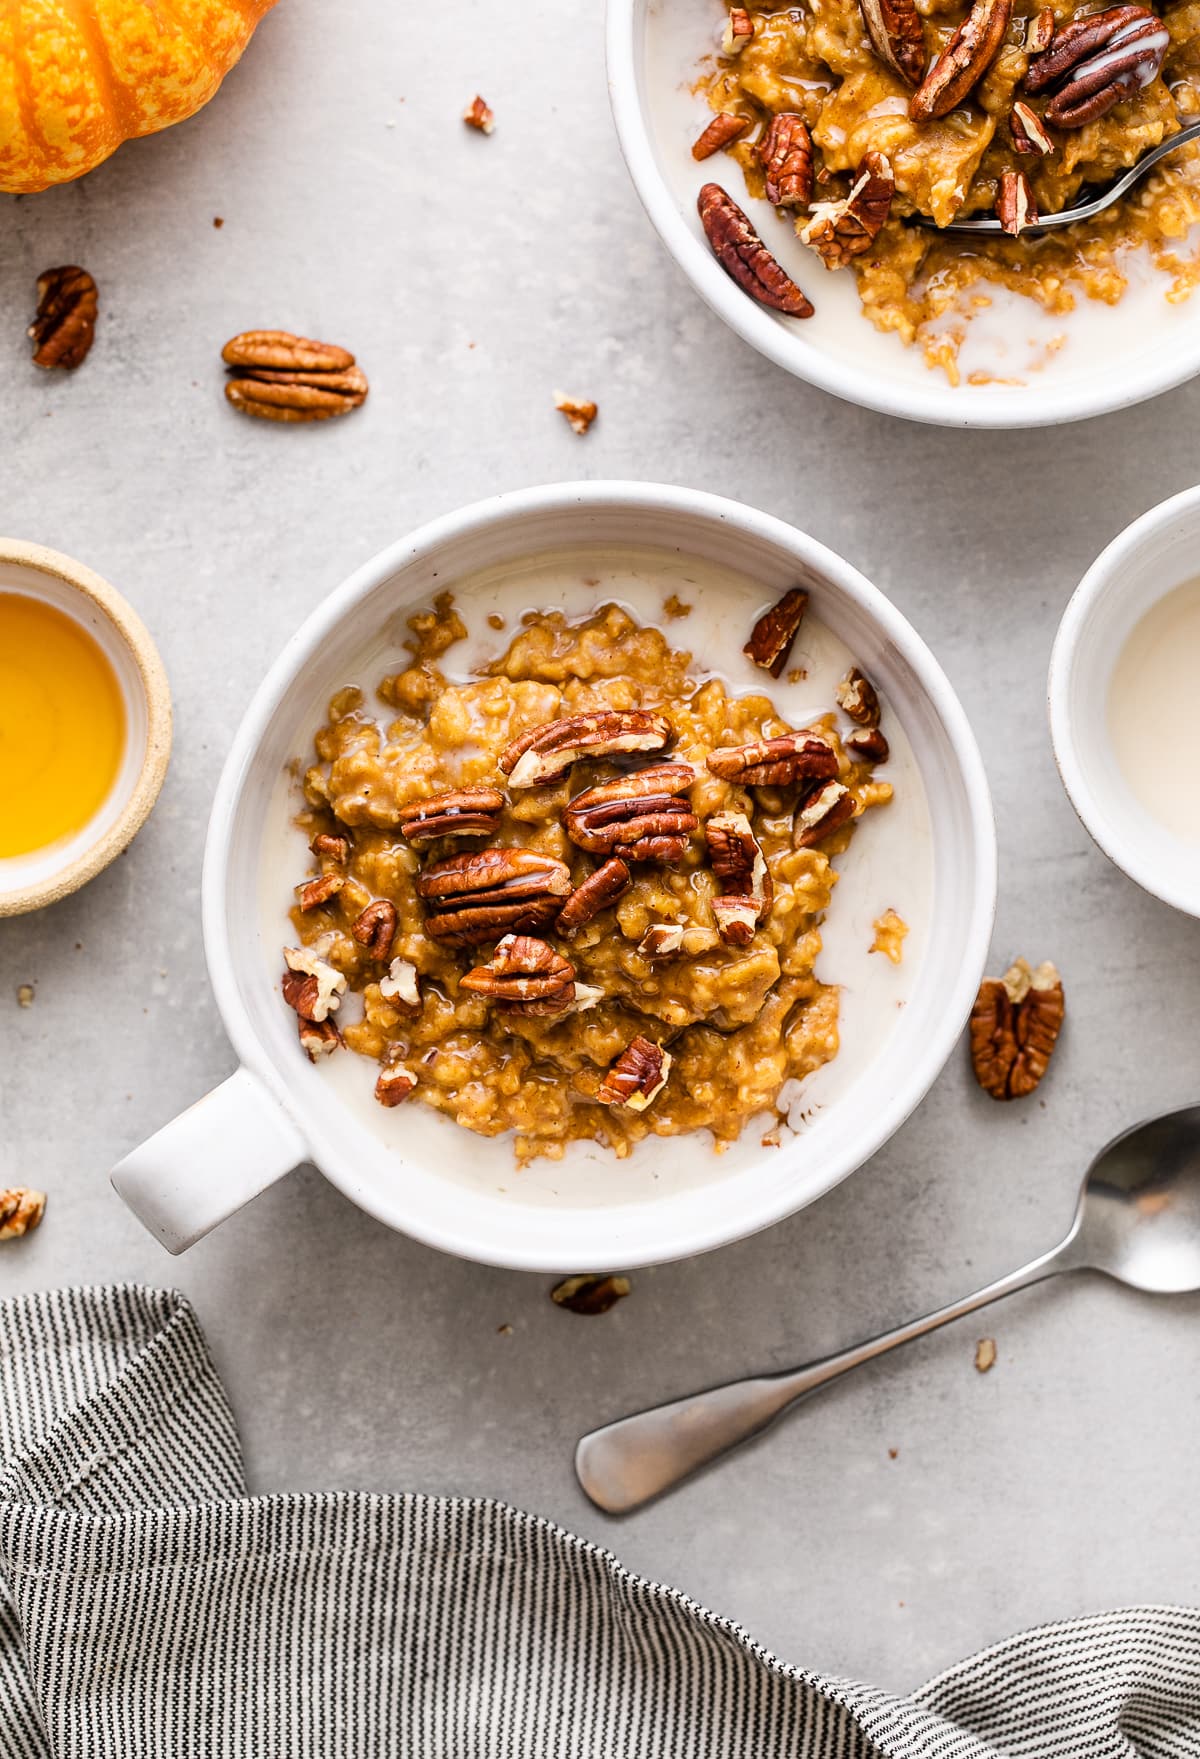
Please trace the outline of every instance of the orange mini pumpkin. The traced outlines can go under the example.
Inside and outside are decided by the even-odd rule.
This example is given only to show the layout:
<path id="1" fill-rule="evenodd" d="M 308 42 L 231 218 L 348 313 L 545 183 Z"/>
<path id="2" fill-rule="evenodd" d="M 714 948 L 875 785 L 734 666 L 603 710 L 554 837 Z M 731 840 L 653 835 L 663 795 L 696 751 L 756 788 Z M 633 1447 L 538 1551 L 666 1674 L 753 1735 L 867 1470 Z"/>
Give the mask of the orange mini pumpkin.
<path id="1" fill-rule="evenodd" d="M 31 192 L 78 177 L 106 159 L 124 140 L 158 131 L 193 114 L 213 96 L 273 0 L 0 0 L 0 191 Z"/>

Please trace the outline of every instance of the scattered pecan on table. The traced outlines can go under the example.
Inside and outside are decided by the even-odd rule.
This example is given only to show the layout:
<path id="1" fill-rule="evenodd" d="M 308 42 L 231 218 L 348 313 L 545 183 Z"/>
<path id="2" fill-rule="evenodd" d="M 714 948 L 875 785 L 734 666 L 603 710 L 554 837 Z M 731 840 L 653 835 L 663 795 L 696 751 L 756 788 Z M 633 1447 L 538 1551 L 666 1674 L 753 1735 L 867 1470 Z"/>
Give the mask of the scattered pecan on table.
<path id="1" fill-rule="evenodd" d="M 869 249 L 888 218 L 895 189 L 895 181 L 890 162 L 882 153 L 873 150 L 866 153 L 857 170 L 854 184 L 846 197 L 814 204 L 809 218 L 799 233 L 801 241 L 818 252 L 828 270 L 838 270 Z"/>
<path id="2" fill-rule="evenodd" d="M 831 745 L 820 735 L 808 730 L 773 738 L 754 741 L 741 746 L 717 748 L 706 756 L 706 767 L 716 778 L 747 786 L 777 786 L 799 781 L 817 781 L 835 777 L 838 769 L 837 757 Z"/>
<path id="3" fill-rule="evenodd" d="M 698 196 L 698 212 L 710 248 L 725 271 L 743 290 L 761 303 L 786 315 L 801 318 L 812 317 L 814 308 L 805 295 L 762 242 L 745 213 L 719 185 L 709 182 L 703 186 Z"/>
<path id="4" fill-rule="evenodd" d="M 971 11 L 934 62 L 910 102 L 909 115 L 914 122 L 923 123 L 945 116 L 964 100 L 987 71 L 1003 44 L 1011 18 L 1012 0 L 977 0 Z"/>
<path id="5" fill-rule="evenodd" d="M 360 406 L 368 394 L 368 383 L 353 354 L 337 346 L 271 329 L 241 332 L 226 344 L 221 355 L 230 371 L 225 388 L 226 398 L 242 413 L 275 421 L 295 423 L 329 419 Z"/>
<path id="6" fill-rule="evenodd" d="M 558 390 L 554 395 L 555 407 L 564 417 L 576 435 L 581 437 L 587 434 L 598 415 L 598 404 L 593 400 L 577 398 Z"/>
<path id="7" fill-rule="evenodd" d="M 35 344 L 33 363 L 42 368 L 75 369 L 82 363 L 92 346 L 98 312 L 98 291 L 94 278 L 85 270 L 73 264 L 46 270 L 37 280 L 38 305 L 35 317 L 27 332 Z"/>
<path id="8" fill-rule="evenodd" d="M 469 786 L 460 789 L 444 791 L 402 807 L 396 815 L 397 828 L 410 844 L 419 845 L 443 838 L 490 836 L 497 830 L 501 812 L 505 804 L 505 795 L 498 789 L 486 786 Z"/>
<path id="9" fill-rule="evenodd" d="M 32 1188 L 17 1187 L 0 1190 L 0 1240 L 20 1237 L 34 1230 L 42 1220 L 47 1199 L 45 1194 Z"/>
<path id="10" fill-rule="evenodd" d="M 1047 961 L 1033 970 L 1022 957 L 1000 978 L 985 978 L 972 1011 L 969 1028 L 970 1055 L 977 1082 L 993 1099 L 1002 1100 L 1024 1097 L 1034 1091 L 1045 1074 L 1064 1019 L 1065 1001 L 1062 982 L 1056 967 Z"/>
<path id="11" fill-rule="evenodd" d="M 670 763 L 650 768 L 594 786 L 574 797 L 567 806 L 565 820 L 569 840 L 589 853 L 620 856 L 625 862 L 659 862 L 669 866 L 681 860 L 698 820 L 684 794 L 697 777 L 691 764 Z"/>
<path id="12" fill-rule="evenodd" d="M 620 711 L 604 709 L 576 714 L 530 728 L 509 743 L 501 754 L 497 765 L 515 789 L 556 782 L 564 777 L 574 763 L 585 759 L 661 751 L 672 737 L 673 728 L 667 717 L 645 710 Z"/>
<path id="13" fill-rule="evenodd" d="M 558 1305 L 574 1313 L 585 1316 L 599 1316 L 611 1310 L 619 1300 L 629 1295 L 632 1286 L 628 1278 L 618 1275 L 593 1273 L 578 1275 L 566 1278 L 551 1290 L 551 1299 Z"/>
<path id="14" fill-rule="evenodd" d="M 925 70 L 925 48 L 922 22 L 913 0 L 859 0 L 860 13 L 874 52 L 910 85 L 916 87 L 921 83 Z"/>
<path id="15" fill-rule="evenodd" d="M 571 888 L 570 871 L 565 863 L 532 850 L 519 848 L 493 848 L 447 858 L 432 865 L 417 878 L 416 889 L 427 905 L 426 932 L 434 939 L 457 947 L 478 944 L 512 933 L 531 931 L 553 919 Z"/>
<path id="16" fill-rule="evenodd" d="M 663 1047 L 638 1034 L 612 1064 L 601 1081 L 596 1097 L 600 1104 L 625 1107 L 636 1112 L 645 1111 L 666 1085 L 672 1062 L 671 1054 Z"/>
<path id="17" fill-rule="evenodd" d="M 494 112 L 481 96 L 477 94 L 463 112 L 462 119 L 464 123 L 478 132 L 488 135 L 494 132 L 495 124 Z"/>
<path id="18" fill-rule="evenodd" d="M 808 604 L 808 593 L 802 588 L 792 588 L 758 618 L 743 651 L 754 663 L 778 679 L 782 674 Z"/>

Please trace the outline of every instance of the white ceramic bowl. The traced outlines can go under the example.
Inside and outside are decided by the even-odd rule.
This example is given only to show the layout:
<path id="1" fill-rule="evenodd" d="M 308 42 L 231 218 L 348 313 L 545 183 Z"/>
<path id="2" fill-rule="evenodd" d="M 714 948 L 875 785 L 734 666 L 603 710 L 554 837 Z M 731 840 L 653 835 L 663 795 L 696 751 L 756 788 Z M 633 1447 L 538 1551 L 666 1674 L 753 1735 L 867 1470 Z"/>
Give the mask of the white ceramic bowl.
<path id="1" fill-rule="evenodd" d="M 219 1007 L 243 1066 L 228 1082 L 130 1156 L 113 1174 L 117 1190 L 170 1250 L 180 1250 L 297 1162 L 311 1158 L 348 1197 L 387 1224 L 464 1257 L 526 1269 L 578 1270 L 661 1261 L 714 1247 L 767 1225 L 821 1195 L 875 1153 L 926 1093 L 960 1033 L 983 970 L 996 894 L 994 832 L 985 774 L 963 710 L 929 650 L 893 606 L 846 561 L 779 521 L 729 501 L 679 488 L 601 483 L 544 488 L 498 497 L 432 523 L 363 566 L 312 615 L 268 673 L 237 734 L 214 803 L 205 864 L 203 913 L 209 967 Z M 823 1104 L 809 1125 L 779 1148 L 762 1148 L 757 1130 L 718 1158 L 704 1139 L 650 1138 L 624 1163 L 596 1150 L 578 1163 L 539 1162 L 518 1173 L 507 1141 L 486 1141 L 419 1105 L 393 1113 L 368 1104 L 366 1120 L 340 1095 L 339 1079 L 370 1067 L 349 1055 L 312 1068 L 297 1051 L 295 1022 L 279 996 L 280 951 L 295 864 L 280 871 L 279 852 L 289 835 L 285 766 L 307 749 L 332 691 L 374 664 L 381 628 L 397 643 L 408 612 L 481 568 L 580 545 L 596 549 L 641 545 L 739 571 L 756 582 L 757 608 L 799 580 L 811 588 L 814 614 L 847 645 L 882 691 L 891 727 L 899 727 L 927 796 L 933 930 L 907 972 L 903 1007 L 890 999 L 878 1046 L 868 1057 L 848 1028 Z M 858 944 L 865 964 L 871 910 Z"/>
<path id="2" fill-rule="evenodd" d="M 1048 679 L 1048 701 L 1051 735 L 1061 778 L 1080 819 L 1103 852 L 1145 890 L 1188 914 L 1200 915 L 1200 848 L 1174 837 L 1134 794 L 1125 779 L 1114 752 L 1108 722 L 1109 689 L 1118 656 L 1137 623 L 1169 591 L 1200 576 L 1200 487 L 1183 492 L 1150 510 L 1116 537 L 1087 572 L 1067 606 L 1054 643 Z M 1167 722 L 1179 720 L 1164 714 L 1164 737 Z"/>
<path id="3" fill-rule="evenodd" d="M 1074 313 L 1058 318 L 1041 313 L 1033 303 L 988 285 L 991 309 L 974 317 L 962 359 L 964 382 L 955 388 L 927 367 L 919 351 L 879 332 L 862 316 L 852 274 L 828 272 L 764 201 L 749 198 L 739 167 L 723 153 L 697 164 L 689 152 L 709 113 L 703 97 L 692 90 L 702 61 L 714 51 L 726 13 L 720 0 L 608 0 L 608 74 L 615 125 L 636 189 L 663 242 L 701 297 L 744 340 L 791 373 L 853 403 L 920 421 L 962 427 L 1023 428 L 1071 421 L 1130 405 L 1167 389 L 1200 372 L 1200 306 L 1195 299 L 1170 306 L 1162 295 L 1167 283 L 1134 257 L 1129 267 L 1135 283 L 1114 309 L 1082 299 Z M 803 322 L 779 316 L 752 300 L 725 275 L 708 248 L 696 215 L 696 193 L 707 180 L 722 184 L 751 217 L 764 239 L 813 300 L 817 315 Z M 1022 383 L 968 384 L 971 370 Z"/>

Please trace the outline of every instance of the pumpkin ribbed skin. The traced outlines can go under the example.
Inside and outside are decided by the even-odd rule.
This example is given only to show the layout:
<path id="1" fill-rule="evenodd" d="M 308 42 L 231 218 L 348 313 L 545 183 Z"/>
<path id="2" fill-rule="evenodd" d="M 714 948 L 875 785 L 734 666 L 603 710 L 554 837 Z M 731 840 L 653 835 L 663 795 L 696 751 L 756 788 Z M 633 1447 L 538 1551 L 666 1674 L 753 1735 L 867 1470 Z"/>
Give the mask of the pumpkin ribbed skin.
<path id="1" fill-rule="evenodd" d="M 106 159 L 124 140 L 158 131 L 193 114 L 213 96 L 273 0 L 0 0 L 0 191 L 31 192 L 78 177 Z"/>

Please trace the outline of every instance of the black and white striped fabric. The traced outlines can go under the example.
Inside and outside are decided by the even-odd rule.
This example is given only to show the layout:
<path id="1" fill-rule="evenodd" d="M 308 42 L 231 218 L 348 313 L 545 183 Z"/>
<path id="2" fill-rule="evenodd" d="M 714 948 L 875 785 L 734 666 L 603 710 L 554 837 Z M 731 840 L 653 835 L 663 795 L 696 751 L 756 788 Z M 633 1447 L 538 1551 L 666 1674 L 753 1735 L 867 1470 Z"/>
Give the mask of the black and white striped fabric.
<path id="1" fill-rule="evenodd" d="M 786 1665 L 676 1591 L 635 1578 L 609 1554 L 543 1521 L 494 1502 L 353 1494 L 247 1497 L 234 1421 L 190 1305 L 177 1294 L 125 1287 L 42 1294 L 0 1304 L 0 1759 L 621 1759 L 999 1759 L 999 1755 L 1062 1759 L 1167 1759 L 1200 1754 L 1200 1612 L 1144 1608 L 1029 1632 L 959 1666 L 907 1700 Z"/>

